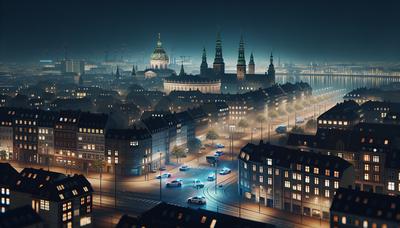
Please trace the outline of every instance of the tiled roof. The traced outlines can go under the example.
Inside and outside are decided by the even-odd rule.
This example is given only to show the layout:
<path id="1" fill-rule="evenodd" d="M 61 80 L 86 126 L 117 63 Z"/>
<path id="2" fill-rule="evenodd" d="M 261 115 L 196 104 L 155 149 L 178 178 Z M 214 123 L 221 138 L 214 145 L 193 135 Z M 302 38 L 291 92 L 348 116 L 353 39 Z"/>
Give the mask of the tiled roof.
<path id="1" fill-rule="evenodd" d="M 393 196 L 361 191 L 352 189 L 343 188 L 339 188 L 336 192 L 331 207 L 330 211 L 338 212 L 346 214 L 351 214 L 365 217 L 369 217 L 381 220 L 387 220 L 395 222 L 400 224 L 400 196 Z"/>

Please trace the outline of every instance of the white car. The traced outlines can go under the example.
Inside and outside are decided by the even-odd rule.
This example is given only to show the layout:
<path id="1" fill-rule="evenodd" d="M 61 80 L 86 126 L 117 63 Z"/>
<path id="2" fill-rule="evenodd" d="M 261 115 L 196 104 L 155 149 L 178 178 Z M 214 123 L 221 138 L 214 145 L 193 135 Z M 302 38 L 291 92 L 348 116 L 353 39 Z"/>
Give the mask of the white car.
<path id="1" fill-rule="evenodd" d="M 187 202 L 191 204 L 195 204 L 202 205 L 206 204 L 206 198 L 203 196 L 196 196 L 188 198 Z"/>
<path id="2" fill-rule="evenodd" d="M 224 168 L 220 170 L 219 174 L 222 175 L 226 175 L 230 173 L 231 173 L 231 169 L 227 168 Z"/>
<path id="3" fill-rule="evenodd" d="M 172 181 L 167 183 L 166 186 L 167 187 L 181 187 L 182 186 L 182 182 L 178 180 L 174 180 Z"/>
<path id="4" fill-rule="evenodd" d="M 204 183 L 202 183 L 199 179 L 195 179 L 193 182 L 193 186 L 197 188 L 203 188 L 205 186 Z"/>
<path id="5" fill-rule="evenodd" d="M 171 174 L 169 173 L 164 173 L 160 175 L 156 175 L 158 176 L 155 178 L 159 179 L 166 178 L 170 178 L 171 176 Z"/>
<path id="6" fill-rule="evenodd" d="M 190 169 L 191 168 L 187 165 L 183 165 L 178 169 L 181 171 L 186 171 Z"/>
<path id="7" fill-rule="evenodd" d="M 207 178 L 208 181 L 214 181 L 216 177 L 214 173 L 210 173 Z"/>

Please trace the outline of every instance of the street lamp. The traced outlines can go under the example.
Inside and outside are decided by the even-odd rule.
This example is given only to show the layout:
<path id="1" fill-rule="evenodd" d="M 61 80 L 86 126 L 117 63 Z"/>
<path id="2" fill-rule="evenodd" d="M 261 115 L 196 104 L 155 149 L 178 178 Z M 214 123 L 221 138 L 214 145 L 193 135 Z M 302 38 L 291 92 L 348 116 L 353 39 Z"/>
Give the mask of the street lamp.
<path id="1" fill-rule="evenodd" d="M 160 151 L 160 158 L 159 165 L 160 163 L 159 171 L 160 179 L 159 186 L 160 190 L 159 188 L 160 192 L 160 201 L 162 201 L 162 171 L 161 167 L 162 153 Z"/>

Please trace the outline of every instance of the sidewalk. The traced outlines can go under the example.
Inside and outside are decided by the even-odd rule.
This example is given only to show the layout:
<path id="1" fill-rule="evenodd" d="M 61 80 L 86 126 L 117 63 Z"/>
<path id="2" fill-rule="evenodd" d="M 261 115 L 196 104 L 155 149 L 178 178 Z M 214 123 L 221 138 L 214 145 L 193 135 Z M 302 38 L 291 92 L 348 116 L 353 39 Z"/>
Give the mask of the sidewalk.
<path id="1" fill-rule="evenodd" d="M 217 194 L 213 191 L 208 191 L 208 195 L 209 194 L 221 204 L 226 204 L 238 208 L 240 207 L 243 212 L 255 214 L 259 214 L 267 216 L 276 218 L 281 220 L 285 220 L 293 223 L 309 227 L 314 227 L 318 228 L 325 227 L 329 227 L 329 222 L 327 221 L 314 218 L 307 216 L 303 216 L 277 209 L 268 207 L 264 205 L 260 205 L 253 201 L 247 200 L 243 198 L 239 201 L 240 198 L 238 192 L 236 182 L 236 178 L 232 178 L 220 183 L 223 187 L 218 189 Z"/>

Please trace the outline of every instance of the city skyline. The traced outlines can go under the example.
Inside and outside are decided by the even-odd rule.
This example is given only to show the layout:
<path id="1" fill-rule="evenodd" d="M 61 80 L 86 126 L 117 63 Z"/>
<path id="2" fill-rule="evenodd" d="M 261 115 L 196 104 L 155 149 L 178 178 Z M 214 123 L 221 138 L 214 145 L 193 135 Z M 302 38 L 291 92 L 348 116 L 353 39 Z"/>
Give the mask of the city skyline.
<path id="1" fill-rule="evenodd" d="M 200 62 L 203 47 L 212 55 L 217 32 L 221 32 L 225 57 L 229 61 L 235 62 L 240 36 L 244 36 L 247 59 L 252 51 L 258 64 L 267 59 L 271 50 L 285 62 L 332 62 L 395 61 L 398 57 L 398 40 L 400 35 L 396 28 L 398 21 L 395 13 L 400 4 L 394 1 L 387 1 L 381 4 L 354 1 L 350 2 L 341 1 L 328 5 L 315 1 L 304 3 L 289 1 L 280 3 L 271 1 L 265 2 L 249 1 L 244 6 L 235 0 L 229 4 L 219 1 L 213 4 L 209 1 L 204 1 L 197 4 L 179 1 L 171 3 L 156 1 L 152 3 L 118 1 L 114 2 L 107 1 L 78 3 L 77 1 L 68 2 L 37 1 L 33 2 L 3 1 L 1 7 L 1 29 L 4 35 L 0 36 L 1 61 L 29 61 L 34 62 L 40 59 L 55 59 L 65 57 L 65 51 L 69 57 L 93 60 L 104 60 L 106 51 L 112 57 L 122 58 L 132 61 L 138 61 L 151 53 L 157 33 L 161 33 L 167 51 L 177 58 L 190 55 L 194 62 Z"/>

